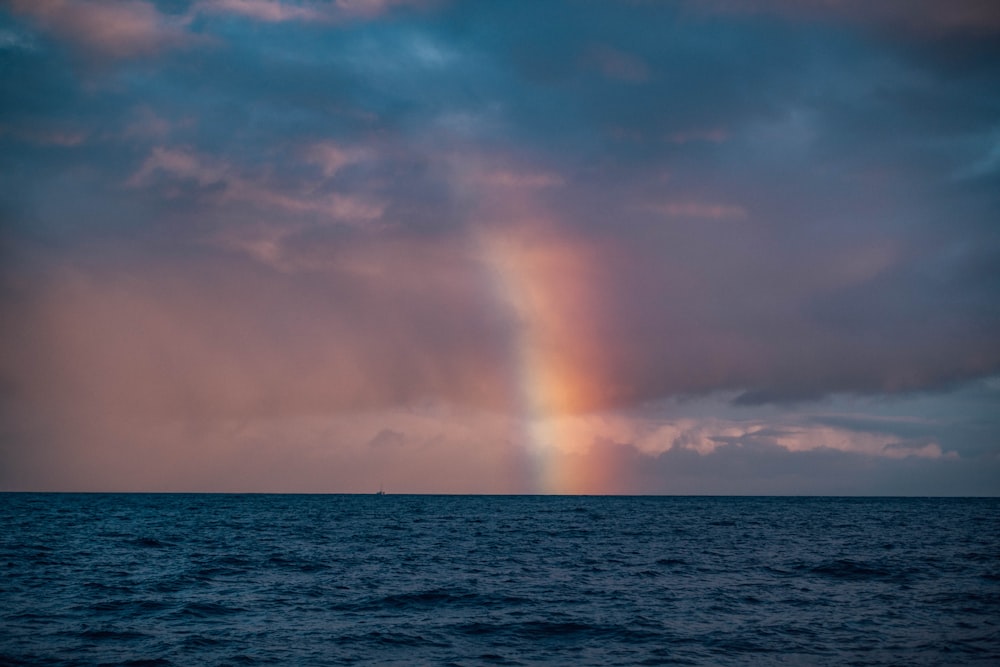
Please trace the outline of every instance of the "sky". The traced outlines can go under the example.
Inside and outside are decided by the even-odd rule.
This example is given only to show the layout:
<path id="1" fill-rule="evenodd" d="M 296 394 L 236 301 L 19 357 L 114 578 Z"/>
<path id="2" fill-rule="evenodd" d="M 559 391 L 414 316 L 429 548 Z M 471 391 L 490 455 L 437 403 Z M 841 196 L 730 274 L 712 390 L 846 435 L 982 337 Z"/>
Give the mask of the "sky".
<path id="1" fill-rule="evenodd" d="M 645 494 L 1000 495 L 1000 5 L 990 0 L 565 0 L 301 0 L 0 0 L 0 490 L 296 492 Z"/>

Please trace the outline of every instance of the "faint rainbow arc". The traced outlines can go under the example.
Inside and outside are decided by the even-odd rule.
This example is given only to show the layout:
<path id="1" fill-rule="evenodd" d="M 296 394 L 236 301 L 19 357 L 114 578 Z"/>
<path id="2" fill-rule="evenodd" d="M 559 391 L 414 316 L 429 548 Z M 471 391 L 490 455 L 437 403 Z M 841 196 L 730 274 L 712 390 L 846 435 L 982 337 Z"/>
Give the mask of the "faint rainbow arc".
<path id="1" fill-rule="evenodd" d="M 577 493 L 583 490 L 579 482 L 580 466 L 572 464 L 566 450 L 578 437 L 571 425 L 572 419 L 563 413 L 574 404 L 574 385 L 580 379 L 568 376 L 566 365 L 554 357 L 569 323 L 560 320 L 566 316 L 553 301 L 563 296 L 546 283 L 546 273 L 552 266 L 565 267 L 570 250 L 558 246 L 558 240 L 542 233 L 510 228 L 477 231 L 476 244 L 482 256 L 495 297 L 511 311 L 516 327 L 512 340 L 518 423 L 523 447 L 530 464 L 532 490 L 543 493 Z"/>

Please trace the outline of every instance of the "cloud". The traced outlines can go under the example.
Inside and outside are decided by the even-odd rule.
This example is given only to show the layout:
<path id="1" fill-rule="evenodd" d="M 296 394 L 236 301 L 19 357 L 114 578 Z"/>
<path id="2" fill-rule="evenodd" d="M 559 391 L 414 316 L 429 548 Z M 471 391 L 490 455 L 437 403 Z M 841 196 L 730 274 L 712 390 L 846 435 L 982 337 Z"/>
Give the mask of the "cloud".
<path id="1" fill-rule="evenodd" d="M 336 7 L 346 15 L 370 18 L 386 13 L 396 7 L 412 7 L 421 8 L 433 5 L 438 0 L 335 0 Z"/>
<path id="2" fill-rule="evenodd" d="M 997 398 L 978 381 L 1000 374 L 1000 256 L 996 159 L 997 57 L 989 8 L 973 3 L 864 6 L 858 3 L 607 3 L 432 3 L 348 3 L 231 1 L 167 3 L 62 0 L 4 5 L 0 45 L 11 66 L 0 84 L 0 213 L 3 442 L 26 479 L 60 460 L 108 483 L 132 472 L 153 485 L 157 472 L 143 469 L 143 458 L 162 464 L 164 479 L 209 485 L 245 451 L 258 457 L 239 482 L 269 489 L 265 461 L 285 483 L 320 484 L 316 469 L 343 470 L 336 483 L 369 492 L 393 458 L 429 477 L 436 464 L 463 488 L 540 489 L 544 482 L 597 489 L 753 489 L 853 489 L 822 478 L 823 464 L 896 489 L 909 471 L 933 488 L 955 488 L 969 460 L 991 460 L 999 426 L 985 416 Z M 78 66 L 79 52 L 116 61 L 97 78 Z M 492 487 L 484 460 L 526 468 Z M 110 469 L 105 476 L 71 442 L 81 435 Z M 392 484 L 420 490 L 432 487 L 400 470 Z M 921 408 L 885 417 L 898 400 Z M 366 446 L 384 432 L 400 446 Z M 291 443 L 288 463 L 273 441 Z"/>
<path id="3" fill-rule="evenodd" d="M 824 495 L 995 495 L 998 491 L 995 481 L 989 478 L 996 473 L 998 462 L 994 460 L 965 461 L 958 459 L 941 460 L 915 457 L 897 459 L 823 448 L 797 452 L 765 444 L 749 446 L 723 446 L 706 456 L 683 450 L 672 450 L 656 457 L 632 457 L 625 476 L 632 488 L 641 488 L 647 493 L 683 494 Z"/>
<path id="4" fill-rule="evenodd" d="M 187 19 L 163 15 L 153 3 L 140 0 L 124 3 L 101 0 L 11 0 L 10 5 L 15 12 L 26 15 L 43 28 L 96 54 L 118 58 L 153 55 L 165 49 L 190 43 L 193 39 L 186 30 Z"/>
<path id="5" fill-rule="evenodd" d="M 34 51 L 37 47 L 31 36 L 26 34 L 21 31 L 5 28 L 0 29 L 0 49 L 16 51 Z"/>
<path id="6" fill-rule="evenodd" d="M 130 187 L 147 187 L 160 184 L 166 197 L 180 196 L 184 182 L 192 182 L 209 198 L 221 204 L 238 203 L 267 207 L 293 215 L 317 215 L 330 222 L 361 225 L 368 224 L 379 219 L 384 209 L 383 205 L 362 197 L 331 192 L 299 191 L 286 192 L 273 185 L 267 175 L 252 177 L 241 175 L 236 166 L 225 160 L 201 155 L 189 149 L 157 147 L 153 149 L 149 156 L 127 182 Z M 322 156 L 325 171 L 329 170 L 330 153 L 328 148 Z"/>
<path id="7" fill-rule="evenodd" d="M 353 18 L 373 19 L 389 11 L 393 8 L 403 6 L 423 6 L 429 4 L 428 0 L 333 0 L 329 2 L 308 1 L 302 2 L 294 2 L 283 0 L 200 0 L 193 10 L 200 13 L 237 15 L 261 22 L 276 23 L 292 21 L 310 22 L 315 21 L 330 22 Z"/>
<path id="8" fill-rule="evenodd" d="M 640 58 L 605 45 L 598 45 L 591 48 L 588 55 L 602 73 L 609 78 L 635 84 L 645 82 L 650 76 L 649 66 Z"/>
<path id="9" fill-rule="evenodd" d="M 669 142 L 677 144 L 686 144 L 692 142 L 703 142 L 720 143 L 729 139 L 729 134 L 727 130 L 723 128 L 711 128 L 709 129 L 692 129 L 690 130 L 671 132 L 667 138 Z"/>
<path id="10" fill-rule="evenodd" d="M 306 151 L 306 158 L 308 162 L 320 166 L 326 179 L 332 177 L 342 168 L 371 158 L 371 152 L 363 148 L 346 148 L 331 141 L 323 141 L 312 144 Z"/>
<path id="11" fill-rule="evenodd" d="M 174 126 L 170 121 L 159 115 L 147 105 L 140 105 L 131 112 L 131 118 L 120 134 L 127 140 L 142 140 L 161 141 L 167 138 Z"/>
<path id="12" fill-rule="evenodd" d="M 162 420 L 192 414 L 245 416 L 383 407 L 427 396 L 491 405 L 503 404 L 505 365 L 497 359 L 506 353 L 488 304 L 480 304 L 461 247 L 442 248 L 432 243 L 394 248 L 359 242 L 330 257 L 323 276 L 278 274 L 268 267 L 215 253 L 193 261 L 184 269 L 150 258 L 94 270 L 67 267 L 17 297 L 25 305 L 7 331 L 16 337 L 4 347 L 6 367 L 26 389 L 25 397 L 49 396 L 50 407 L 90 406 L 95 413 L 122 416 L 124 412 Z M 17 337 L 37 328 L 40 335 L 33 341 Z M 418 285 L 409 278 L 416 270 L 423 275 Z"/>
<path id="13" fill-rule="evenodd" d="M 878 429 L 862 430 L 838 428 L 808 423 L 795 413 L 766 420 L 739 420 L 689 417 L 671 420 L 637 419 L 621 422 L 615 431 L 602 433 L 600 428 L 590 430 L 611 441 L 629 443 L 646 456 L 656 456 L 675 449 L 693 451 L 705 457 L 722 448 L 763 446 L 782 449 L 791 452 L 806 452 L 816 450 L 832 450 L 876 457 L 902 458 L 908 456 L 938 458 L 944 455 L 939 444 L 927 438 L 905 441 Z"/>
<path id="14" fill-rule="evenodd" d="M 671 202 L 650 206 L 651 209 L 672 218 L 692 218 L 716 220 L 739 220 L 747 217 L 747 212 L 743 207 L 728 204 L 704 202 Z"/>
<path id="15" fill-rule="evenodd" d="M 444 422 L 429 412 L 387 410 L 356 414 L 226 420 L 190 420 L 173 422 L 101 424 L 86 420 L 67 419 L 60 429 L 41 421 L 30 435 L 16 443 L 0 442 L 0 455 L 5 464 L 0 470 L 0 488 L 7 490 L 52 489 L 135 491 L 373 493 L 381 487 L 391 493 L 516 493 L 529 491 L 522 481 L 519 454 L 503 441 L 477 435 L 476 430 L 497 431 L 491 417 L 469 413 Z M 372 433 L 397 433 L 400 445 L 369 446 Z M 64 437 L 67 428 L 75 429 L 74 439 Z"/>
<path id="16" fill-rule="evenodd" d="M 523 425 L 518 417 L 437 401 L 418 401 L 405 408 L 377 408 L 344 412 L 280 413 L 256 410 L 248 414 L 187 413 L 184 418 L 150 419 L 149 412 L 123 412 L 113 417 L 87 400 L 78 411 L 61 411 L 57 422 L 45 411 L 30 411 L 21 418 L 38 419 L 26 436 L 4 441 L 0 454 L 5 462 L 0 484 L 5 489 L 298 491 L 370 493 L 381 484 L 393 492 L 515 493 L 553 490 L 534 486 L 532 453 L 521 439 Z M 560 442 L 552 456 L 562 491 L 578 493 L 783 494 L 996 494 L 997 458 L 944 456 L 936 442 L 898 442 L 878 434 L 794 427 L 795 415 L 772 422 L 691 417 L 666 421 L 615 414 L 564 417 L 574 423 L 557 431 L 580 436 L 576 442 Z M 204 395 L 189 406 L 203 406 Z"/>
<path id="17" fill-rule="evenodd" d="M 150 57 L 167 50 L 205 42 L 204 36 L 189 30 L 190 23 L 203 16 L 234 15 L 265 23 L 300 22 L 338 22 L 347 19 L 372 20 L 398 6 L 423 6 L 429 3 L 424 0 L 337 0 L 333 2 L 313 2 L 295 3 L 282 0 L 198 0 L 185 13 L 171 14 L 162 12 L 156 3 L 145 0 L 118 2 L 111 0 L 10 0 L 9 5 L 14 12 L 27 16 L 40 27 L 96 56 L 115 58 Z M 5 32 L 0 44 L 25 48 L 32 47 L 32 42 L 12 32 Z"/>
<path id="18" fill-rule="evenodd" d="M 88 134 L 84 131 L 68 128 L 58 129 L 54 127 L 6 127 L 0 126 L 0 136 L 6 135 L 21 141 L 39 144 L 45 146 L 54 146 L 68 148 L 79 146 L 88 139 Z"/>
<path id="19" fill-rule="evenodd" d="M 398 447 L 403 446 L 406 441 L 405 436 L 400 432 L 389 429 L 382 429 L 369 441 L 368 446 L 377 448 L 386 447 Z"/>
<path id="20" fill-rule="evenodd" d="M 482 184 L 490 187 L 533 190 L 547 188 L 560 185 L 565 182 L 559 175 L 549 172 L 538 170 L 516 170 L 497 167 L 480 172 L 474 177 Z"/>
<path id="21" fill-rule="evenodd" d="M 234 14 L 265 22 L 304 21 L 311 21 L 326 18 L 318 4 L 294 4 L 277 0 L 202 0 L 196 4 L 196 11 L 207 13 L 213 13 Z"/>
<path id="22" fill-rule="evenodd" d="M 895 28 L 902 28 L 923 34 L 936 35 L 958 32 L 977 34 L 990 34 L 1000 31 L 1000 11 L 995 3 L 988 0 L 956 0 L 944 3 L 931 0 L 894 0 L 876 3 L 865 2 L 861 0 L 840 0 L 836 2 L 824 0 L 754 0 L 747 2 L 736 0 L 697 0 L 688 4 L 693 10 L 740 14 L 747 13 L 772 13 L 797 18 L 843 19 Z"/>

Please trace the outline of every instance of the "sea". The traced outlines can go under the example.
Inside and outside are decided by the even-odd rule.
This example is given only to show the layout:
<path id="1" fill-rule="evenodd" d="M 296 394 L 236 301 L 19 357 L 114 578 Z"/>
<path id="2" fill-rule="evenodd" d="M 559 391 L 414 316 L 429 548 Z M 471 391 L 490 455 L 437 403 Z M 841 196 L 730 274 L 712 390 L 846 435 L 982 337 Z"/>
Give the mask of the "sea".
<path id="1" fill-rule="evenodd" d="M 38 494 L 0 493 L 0 665 L 1000 665 L 1000 499 L 878 498 L 339 495 Z"/>

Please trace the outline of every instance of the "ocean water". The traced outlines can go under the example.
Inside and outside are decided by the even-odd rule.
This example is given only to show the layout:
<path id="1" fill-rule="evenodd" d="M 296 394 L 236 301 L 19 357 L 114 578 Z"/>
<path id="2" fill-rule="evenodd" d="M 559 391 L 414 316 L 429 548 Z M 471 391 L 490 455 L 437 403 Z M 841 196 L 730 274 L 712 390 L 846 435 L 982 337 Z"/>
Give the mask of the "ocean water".
<path id="1" fill-rule="evenodd" d="M 915 499 L 266 495 L 0 494 L 0 665 L 1000 665 L 1000 499 Z"/>

